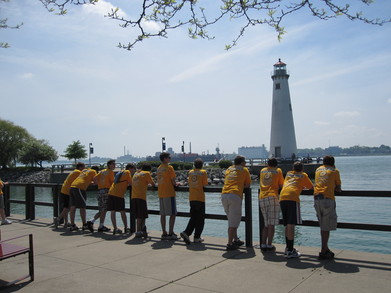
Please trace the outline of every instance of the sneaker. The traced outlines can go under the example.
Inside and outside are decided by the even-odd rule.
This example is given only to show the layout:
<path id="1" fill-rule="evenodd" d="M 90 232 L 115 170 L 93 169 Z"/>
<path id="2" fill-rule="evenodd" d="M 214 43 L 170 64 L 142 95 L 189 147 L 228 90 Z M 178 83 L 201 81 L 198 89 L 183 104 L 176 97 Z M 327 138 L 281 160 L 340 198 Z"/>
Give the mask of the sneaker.
<path id="1" fill-rule="evenodd" d="M 167 235 L 167 239 L 170 240 L 178 240 L 179 239 L 177 235 L 177 234 L 174 233 L 172 234 Z"/>
<path id="2" fill-rule="evenodd" d="M 109 232 L 111 229 L 105 226 L 101 226 L 103 227 L 98 228 L 98 232 Z"/>
<path id="3" fill-rule="evenodd" d="M 205 240 L 204 239 L 200 237 L 198 238 L 194 237 L 193 242 L 196 243 L 201 243 Z"/>
<path id="4" fill-rule="evenodd" d="M 64 226 L 62 227 L 66 228 L 70 228 L 72 225 L 68 222 L 64 222 Z"/>
<path id="5" fill-rule="evenodd" d="M 239 246 L 238 246 L 233 243 L 231 244 L 227 244 L 226 249 L 226 251 L 231 251 L 239 249 Z"/>
<path id="6" fill-rule="evenodd" d="M 74 224 L 69 227 L 69 231 L 77 231 L 80 229 L 75 225 L 77 224 Z"/>
<path id="7" fill-rule="evenodd" d="M 118 229 L 114 229 L 113 231 L 113 235 L 120 234 L 122 234 L 122 230 Z"/>
<path id="8" fill-rule="evenodd" d="M 83 224 L 82 227 L 82 231 L 89 230 L 89 226 L 87 224 Z"/>
<path id="9" fill-rule="evenodd" d="M 261 247 L 260 248 L 262 252 L 266 252 L 267 250 L 267 245 L 265 244 L 261 244 Z"/>
<path id="10" fill-rule="evenodd" d="M 135 238 L 141 238 L 143 236 L 143 232 L 141 231 L 137 231 L 135 234 Z"/>
<path id="11" fill-rule="evenodd" d="M 93 226 L 93 222 L 91 221 L 87 221 L 87 224 L 86 222 L 89 231 L 92 233 L 94 232 Z"/>
<path id="12" fill-rule="evenodd" d="M 12 221 L 7 219 L 3 219 L 5 220 L 2 220 L 1 224 L 3 225 L 12 224 Z"/>
<path id="13" fill-rule="evenodd" d="M 267 245 L 266 248 L 267 251 L 275 251 L 276 249 L 277 248 L 273 245 Z"/>
<path id="14" fill-rule="evenodd" d="M 335 255 L 333 252 L 328 249 L 325 253 L 321 253 L 320 251 L 318 258 L 320 260 L 329 259 L 333 259 Z"/>
<path id="15" fill-rule="evenodd" d="M 190 240 L 189 236 L 184 232 L 181 232 L 180 235 L 183 239 L 185 243 L 189 245 L 191 243 Z"/>
<path id="16" fill-rule="evenodd" d="M 240 246 L 244 245 L 244 242 L 242 241 L 238 238 L 232 242 L 234 243 L 232 244 L 238 245 L 236 246 Z"/>
<path id="17" fill-rule="evenodd" d="M 132 233 L 130 231 L 130 228 L 124 228 L 124 233 L 128 234 Z"/>
<path id="18" fill-rule="evenodd" d="M 287 254 L 286 252 L 285 257 L 289 259 L 290 258 L 299 258 L 301 255 L 299 251 L 298 252 L 295 248 L 291 251 L 287 251 Z"/>
<path id="19" fill-rule="evenodd" d="M 167 233 L 163 233 L 161 236 L 161 240 L 168 240 L 168 236 Z"/>
<path id="20" fill-rule="evenodd" d="M 55 229 L 58 229 L 59 224 L 60 226 L 60 221 L 58 217 L 54 217 L 53 221 Z"/>

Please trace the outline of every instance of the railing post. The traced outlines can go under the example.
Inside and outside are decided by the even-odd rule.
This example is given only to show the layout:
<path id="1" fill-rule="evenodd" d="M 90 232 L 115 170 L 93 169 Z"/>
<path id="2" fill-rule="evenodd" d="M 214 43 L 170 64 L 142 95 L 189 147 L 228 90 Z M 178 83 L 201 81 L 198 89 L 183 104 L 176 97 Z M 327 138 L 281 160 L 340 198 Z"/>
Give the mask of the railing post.
<path id="1" fill-rule="evenodd" d="M 27 184 L 25 188 L 25 198 L 26 204 L 25 209 L 26 219 L 33 220 L 35 220 L 35 207 L 34 203 L 35 199 L 35 189 L 33 184 Z"/>
<path id="2" fill-rule="evenodd" d="M 7 185 L 4 185 L 3 189 L 5 209 L 5 216 L 8 217 L 10 216 L 10 201 L 9 203 L 10 195 L 10 188 L 9 184 L 5 184 Z"/>
<path id="3" fill-rule="evenodd" d="M 53 218 L 58 217 L 59 213 L 59 201 L 60 185 L 58 184 L 55 186 L 54 186 L 52 190 L 53 194 Z"/>
<path id="4" fill-rule="evenodd" d="M 132 188 L 130 185 L 130 190 L 129 194 L 130 194 L 129 198 L 130 206 L 129 216 L 130 220 L 130 226 L 129 226 L 131 234 L 136 232 L 136 220 L 135 216 L 133 212 L 132 203 L 131 196 L 132 198 Z"/>
<path id="5" fill-rule="evenodd" d="M 251 188 L 245 188 L 244 190 L 245 204 L 245 229 L 246 247 L 252 247 L 253 245 L 253 241 L 252 220 L 252 193 Z"/>

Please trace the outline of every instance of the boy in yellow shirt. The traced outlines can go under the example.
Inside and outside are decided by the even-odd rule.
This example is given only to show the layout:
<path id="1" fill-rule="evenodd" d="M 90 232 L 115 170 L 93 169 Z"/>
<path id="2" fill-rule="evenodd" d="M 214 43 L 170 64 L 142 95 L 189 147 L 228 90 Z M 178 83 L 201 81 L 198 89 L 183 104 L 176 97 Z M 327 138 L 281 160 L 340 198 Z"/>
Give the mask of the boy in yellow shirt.
<path id="1" fill-rule="evenodd" d="M 287 258 L 297 258 L 301 255 L 294 247 L 294 242 L 295 224 L 301 224 L 300 203 L 299 197 L 303 188 L 312 189 L 313 185 L 308 176 L 303 170 L 303 164 L 300 162 L 295 162 L 293 166 L 293 171 L 289 171 L 286 175 L 283 187 L 280 193 L 280 205 L 283 218 L 283 223 L 285 227 L 286 244 L 285 255 L 283 255 Z"/>
<path id="2" fill-rule="evenodd" d="M 87 225 L 86 220 L 86 205 L 87 195 L 86 191 L 89 185 L 93 183 L 93 179 L 99 170 L 99 166 L 92 166 L 91 168 L 85 169 L 81 172 L 79 176 L 72 182 L 70 192 L 71 195 L 70 200 L 70 216 L 71 224 L 70 231 L 77 231 L 79 228 L 75 224 L 75 214 L 76 208 L 80 208 L 80 214 L 82 221 L 83 226 L 82 227 L 82 231 L 87 229 L 93 232 L 92 227 Z"/>
<path id="3" fill-rule="evenodd" d="M 94 182 L 98 187 L 98 194 L 97 198 L 99 210 L 90 221 L 86 221 L 88 226 L 93 227 L 94 222 L 99 218 L 99 222 L 98 232 L 107 232 L 111 230 L 105 226 L 104 227 L 104 222 L 106 217 L 107 209 L 108 191 L 114 181 L 114 171 L 116 164 L 116 160 L 109 160 L 107 163 L 107 168 L 100 171 L 94 178 Z"/>
<path id="4" fill-rule="evenodd" d="M 234 160 L 234 164 L 225 171 L 225 179 L 221 197 L 221 200 L 228 219 L 228 243 L 226 247 L 227 251 L 239 249 L 238 248 L 245 243 L 239 239 L 237 235 L 237 230 L 241 220 L 242 210 L 243 189 L 250 187 L 251 179 L 248 169 L 245 167 L 246 163 L 245 157 L 241 156 L 237 156 Z"/>
<path id="5" fill-rule="evenodd" d="M 0 178 L 0 211 L 1 225 L 13 224 L 12 223 L 12 221 L 7 219 L 5 214 L 5 210 L 4 197 L 2 189 L 3 189 L 4 185 L 8 184 L 8 182 L 3 182 Z"/>
<path id="6" fill-rule="evenodd" d="M 334 253 L 328 248 L 328 242 L 331 230 L 336 230 L 337 226 L 337 218 L 335 197 L 334 192 L 341 192 L 341 182 L 339 170 L 335 168 L 335 160 L 333 156 L 325 156 L 323 159 L 323 165 L 318 168 L 315 173 L 314 203 L 314 204 L 321 231 L 321 251 L 319 254 L 319 259 L 330 259 L 334 258 Z"/>
<path id="7" fill-rule="evenodd" d="M 162 233 L 161 240 L 175 240 L 179 238 L 174 232 L 174 226 L 177 212 L 176 205 L 176 194 L 175 189 L 176 185 L 176 175 L 173 167 L 169 164 L 171 157 L 168 152 L 162 152 L 160 155 L 161 165 L 157 168 L 158 193 L 160 209 Z M 166 228 L 166 216 L 169 216 L 169 229 L 168 234 Z"/>
<path id="8" fill-rule="evenodd" d="M 67 177 L 64 182 L 61 189 L 60 196 L 60 201 L 61 201 L 63 205 L 63 209 L 59 216 L 55 218 L 54 219 L 54 225 L 56 229 L 57 229 L 60 224 L 61 220 L 64 220 L 64 227 L 65 229 L 68 225 L 68 214 L 70 207 L 70 188 L 73 182 L 81 173 L 84 168 L 85 170 L 85 164 L 79 161 L 76 165 L 76 169 L 71 172 Z"/>
<path id="9" fill-rule="evenodd" d="M 264 222 L 264 227 L 262 232 L 261 247 L 262 251 L 275 251 L 275 246 L 271 245 L 273 240 L 275 231 L 275 226 L 279 224 L 280 209 L 279 198 L 279 189 L 283 186 L 284 180 L 281 168 L 277 168 L 278 162 L 276 158 L 270 158 L 268 161 L 268 166 L 264 168 L 260 171 L 260 182 L 259 205 L 263 216 Z"/>
<path id="10" fill-rule="evenodd" d="M 208 176 L 206 171 L 202 169 L 203 165 L 202 159 L 198 158 L 194 161 L 194 168 L 189 173 L 188 179 L 189 189 L 190 213 L 190 218 L 188 224 L 186 228 L 180 235 L 184 240 L 186 244 L 190 244 L 190 237 L 194 230 L 194 242 L 203 242 L 201 235 L 204 227 L 205 217 L 205 194 L 203 190 L 204 186 L 208 185 Z"/>
<path id="11" fill-rule="evenodd" d="M 113 226 L 113 235 L 118 234 L 122 234 L 122 230 L 117 228 L 116 217 L 116 211 L 120 212 L 121 216 L 124 226 L 124 232 L 128 233 L 129 231 L 127 223 L 127 217 L 125 211 L 125 200 L 124 196 L 128 188 L 128 187 L 132 185 L 132 176 L 136 169 L 134 164 L 128 163 L 125 168 L 125 170 L 117 173 L 114 182 L 111 186 L 108 193 L 107 210 L 111 212 L 111 219 Z"/>
<path id="12" fill-rule="evenodd" d="M 147 164 L 143 164 L 140 171 L 139 169 L 133 176 L 132 181 L 132 198 L 131 196 L 132 209 L 136 219 L 136 232 L 135 237 L 137 238 L 142 237 L 146 238 L 148 235 L 145 223 L 146 218 L 148 218 L 148 211 L 146 198 L 148 185 L 156 186 L 152 178 L 150 173 L 151 169 L 151 165 Z"/>

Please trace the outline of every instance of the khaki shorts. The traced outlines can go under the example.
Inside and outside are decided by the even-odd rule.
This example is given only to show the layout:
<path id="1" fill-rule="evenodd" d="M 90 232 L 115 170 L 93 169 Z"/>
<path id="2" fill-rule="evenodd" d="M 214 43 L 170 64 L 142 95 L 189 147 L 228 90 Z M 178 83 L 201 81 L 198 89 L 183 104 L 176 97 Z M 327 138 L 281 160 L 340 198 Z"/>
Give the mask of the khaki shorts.
<path id="1" fill-rule="evenodd" d="M 174 216 L 177 214 L 176 203 L 176 197 L 168 197 L 166 198 L 159 198 L 160 211 L 160 215 L 163 216 Z"/>
<path id="2" fill-rule="evenodd" d="M 239 195 L 235 194 L 222 194 L 221 196 L 221 200 L 226 214 L 228 219 L 228 227 L 233 228 L 237 228 L 239 225 L 241 220 L 242 212 L 242 200 Z"/>
<path id="3" fill-rule="evenodd" d="M 324 198 L 326 199 L 315 199 L 314 202 L 314 207 L 316 211 L 318 220 L 319 222 L 320 229 L 323 231 L 329 231 L 336 230 L 337 226 L 336 201 L 328 198 Z"/>

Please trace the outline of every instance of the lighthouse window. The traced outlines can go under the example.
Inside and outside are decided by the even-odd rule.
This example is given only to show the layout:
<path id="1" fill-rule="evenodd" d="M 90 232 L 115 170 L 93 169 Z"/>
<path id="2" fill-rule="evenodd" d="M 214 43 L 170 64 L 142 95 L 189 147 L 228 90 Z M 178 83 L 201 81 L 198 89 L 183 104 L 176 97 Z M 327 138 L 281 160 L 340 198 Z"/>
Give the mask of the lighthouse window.
<path id="1" fill-rule="evenodd" d="M 275 89 L 278 89 L 276 90 L 280 89 L 280 83 L 276 83 Z"/>

